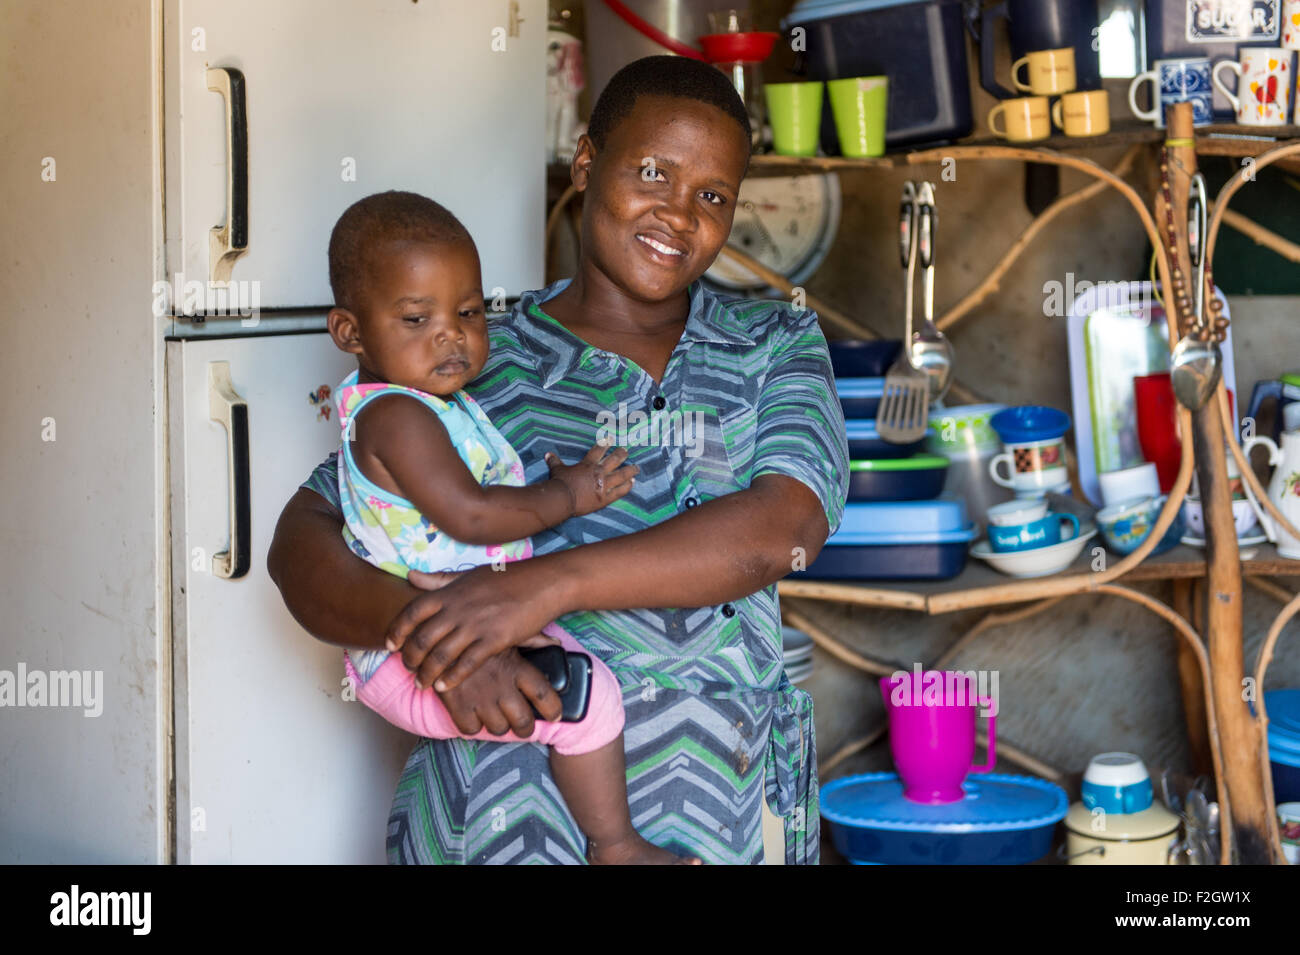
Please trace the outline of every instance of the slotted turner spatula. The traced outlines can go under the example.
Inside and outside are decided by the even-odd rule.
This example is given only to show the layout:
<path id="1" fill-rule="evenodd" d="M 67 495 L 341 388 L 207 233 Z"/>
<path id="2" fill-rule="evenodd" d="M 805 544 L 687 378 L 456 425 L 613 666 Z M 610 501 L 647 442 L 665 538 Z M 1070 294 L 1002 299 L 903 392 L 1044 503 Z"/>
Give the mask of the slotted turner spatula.
<path id="1" fill-rule="evenodd" d="M 925 435 L 928 419 L 930 385 L 928 374 L 912 365 L 910 357 L 914 303 L 914 284 L 917 247 L 918 192 L 915 183 L 908 181 L 904 187 L 899 220 L 900 259 L 906 272 L 905 307 L 905 333 L 901 352 L 886 374 L 883 397 L 877 412 L 877 431 L 882 439 L 892 444 L 906 444 L 921 440 Z"/>

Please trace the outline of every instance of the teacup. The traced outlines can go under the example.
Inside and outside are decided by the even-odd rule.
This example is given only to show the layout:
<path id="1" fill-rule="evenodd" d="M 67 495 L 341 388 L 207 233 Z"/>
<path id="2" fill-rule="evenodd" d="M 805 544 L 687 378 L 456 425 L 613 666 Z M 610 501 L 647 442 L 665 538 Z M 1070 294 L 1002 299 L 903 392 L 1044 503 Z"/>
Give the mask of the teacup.
<path id="1" fill-rule="evenodd" d="M 1028 96 L 1001 101 L 990 110 L 987 119 L 988 128 L 995 136 L 1014 142 L 1026 142 L 1048 138 L 1051 133 L 1051 123 L 1049 100 L 1046 96 Z M 1005 125 L 1000 129 L 995 120 L 1001 116 Z"/>
<path id="2" fill-rule="evenodd" d="M 1098 480 L 1103 501 L 1107 506 L 1142 497 L 1158 497 L 1161 492 L 1157 468 L 1154 463 L 1145 463 L 1137 466 L 1098 474 Z"/>
<path id="3" fill-rule="evenodd" d="M 1106 134 L 1110 128 L 1109 105 L 1108 94 L 1103 90 L 1089 90 L 1066 93 L 1053 106 L 1051 112 L 1054 124 L 1070 137 L 1086 137 Z"/>
<path id="4" fill-rule="evenodd" d="M 1250 501 L 1244 498 L 1231 501 L 1236 534 L 1238 538 L 1244 537 L 1257 525 L 1258 517 Z M 1182 514 L 1190 532 L 1193 536 L 1204 539 L 1206 535 L 1203 507 L 1201 500 L 1189 496 L 1183 501 Z"/>
<path id="5" fill-rule="evenodd" d="M 1020 442 L 1004 442 L 1005 451 L 993 457 L 989 466 L 990 476 L 998 484 L 1016 491 L 1047 491 L 1069 481 L 1065 465 L 1064 438 L 1058 437 L 1043 440 Z M 1000 466 L 1004 462 L 1007 466 L 1010 476 L 1004 477 L 1000 472 Z"/>
<path id="6" fill-rule="evenodd" d="M 1016 500 L 991 507 L 988 512 L 988 535 L 992 550 L 1000 552 L 1015 552 L 1053 545 L 1077 536 L 1079 532 L 1079 520 L 1072 514 L 1061 512 L 1049 512 L 1046 500 Z M 1072 524 L 1072 530 L 1063 538 L 1062 523 Z"/>
<path id="7" fill-rule="evenodd" d="M 1058 95 L 1075 89 L 1077 80 L 1076 74 L 1075 51 L 1071 46 L 1057 49 L 1032 51 L 1014 62 L 1011 68 L 1012 83 L 1020 91 L 1038 96 Z M 1020 80 L 1021 67 L 1025 68 L 1027 83 Z"/>
<path id="8" fill-rule="evenodd" d="M 1156 497 L 1141 497 L 1104 507 L 1096 514 L 1096 523 L 1107 545 L 1118 554 L 1127 555 L 1142 545 L 1154 527 L 1167 501 L 1167 494 Z M 1152 551 L 1152 557 L 1177 545 L 1183 535 L 1185 528 L 1182 516 L 1176 516 L 1161 540 Z"/>

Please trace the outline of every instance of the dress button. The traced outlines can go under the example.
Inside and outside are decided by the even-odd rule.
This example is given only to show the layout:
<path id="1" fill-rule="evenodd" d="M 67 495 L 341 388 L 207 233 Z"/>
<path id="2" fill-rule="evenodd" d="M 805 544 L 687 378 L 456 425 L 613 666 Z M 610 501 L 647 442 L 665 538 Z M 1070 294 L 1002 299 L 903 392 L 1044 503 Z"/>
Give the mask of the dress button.
<path id="1" fill-rule="evenodd" d="M 730 618 L 734 617 L 736 613 L 735 607 L 732 604 L 728 603 L 722 606 L 722 612 L 725 617 Z"/>
<path id="2" fill-rule="evenodd" d="M 692 496 L 687 498 L 684 502 L 686 508 L 694 508 L 700 504 L 698 497 Z"/>
<path id="3" fill-rule="evenodd" d="M 656 396 L 651 403 L 654 410 L 663 410 L 666 405 L 666 399 L 662 396 Z"/>

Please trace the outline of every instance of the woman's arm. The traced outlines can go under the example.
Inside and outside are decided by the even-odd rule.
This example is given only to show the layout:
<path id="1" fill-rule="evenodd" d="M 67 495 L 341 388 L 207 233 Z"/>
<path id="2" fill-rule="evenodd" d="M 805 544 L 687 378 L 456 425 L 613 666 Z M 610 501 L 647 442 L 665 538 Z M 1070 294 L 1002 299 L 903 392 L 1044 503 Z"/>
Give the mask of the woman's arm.
<path id="1" fill-rule="evenodd" d="M 386 626 L 417 595 L 427 592 L 352 555 L 341 535 L 342 515 L 320 495 L 304 488 L 298 490 L 282 511 L 268 554 L 268 570 L 293 617 L 315 637 L 338 646 L 383 649 Z M 532 705 L 547 719 L 559 719 L 562 705 L 539 670 L 511 650 L 494 658 L 454 690 L 439 694 L 460 730 L 470 735 L 485 727 L 496 734 L 512 730 L 520 736 L 532 735 L 534 720 Z M 455 575 L 425 575 L 412 572 L 412 579 L 432 588 Z"/>
<path id="2" fill-rule="evenodd" d="M 577 609 L 606 610 L 645 607 L 696 607 L 720 604 L 745 597 L 788 575 L 797 561 L 807 564 L 816 557 L 830 532 L 824 507 L 814 492 L 796 478 L 766 473 L 752 480 L 751 487 L 710 501 L 662 523 L 631 534 L 508 565 L 501 574 L 480 568 L 462 575 L 443 589 L 416 597 L 396 617 L 388 633 L 423 686 L 435 685 L 441 690 L 454 687 L 486 659 L 516 644 L 554 618 Z"/>
<path id="3" fill-rule="evenodd" d="M 341 533 L 343 520 L 339 511 L 315 492 L 301 487 L 285 506 L 276 527 L 267 558 L 269 575 L 279 588 L 290 613 L 302 627 L 322 641 L 344 647 L 372 649 L 385 649 L 385 627 L 421 590 L 394 575 L 373 566 L 351 553 Z"/>

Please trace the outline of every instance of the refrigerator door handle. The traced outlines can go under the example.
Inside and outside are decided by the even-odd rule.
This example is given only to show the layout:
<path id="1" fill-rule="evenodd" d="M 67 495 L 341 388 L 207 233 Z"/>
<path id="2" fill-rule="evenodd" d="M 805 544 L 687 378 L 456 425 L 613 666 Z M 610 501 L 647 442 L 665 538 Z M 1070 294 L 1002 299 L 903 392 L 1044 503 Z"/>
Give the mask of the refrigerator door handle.
<path id="1" fill-rule="evenodd" d="M 228 361 L 216 361 L 208 363 L 209 412 L 211 420 L 219 422 L 226 429 L 230 527 L 230 542 L 228 550 L 215 554 L 212 559 L 212 573 L 219 578 L 234 579 L 247 575 L 251 564 L 251 502 L 248 415 L 247 403 L 233 389 Z"/>
<path id="2" fill-rule="evenodd" d="M 213 227 L 210 232 L 209 255 L 210 281 L 224 283 L 230 280 L 235 261 L 248 250 L 248 169 L 249 151 L 245 77 L 241 70 L 233 68 L 211 68 L 206 71 L 208 89 L 222 94 L 226 105 L 226 224 Z"/>

